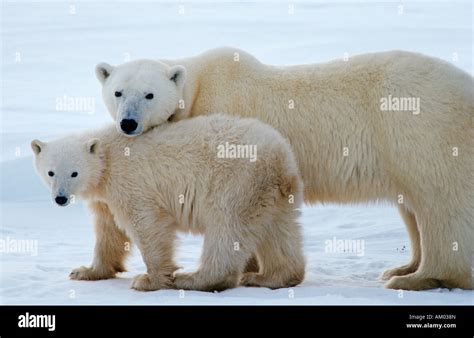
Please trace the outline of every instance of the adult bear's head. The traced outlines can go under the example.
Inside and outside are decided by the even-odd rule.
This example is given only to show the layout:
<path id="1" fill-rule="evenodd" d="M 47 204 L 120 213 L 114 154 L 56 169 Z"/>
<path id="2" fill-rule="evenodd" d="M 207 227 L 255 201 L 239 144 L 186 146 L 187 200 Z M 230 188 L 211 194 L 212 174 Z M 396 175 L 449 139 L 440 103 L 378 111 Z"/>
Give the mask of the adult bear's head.
<path id="1" fill-rule="evenodd" d="M 169 119 L 179 107 L 179 103 L 183 96 L 183 89 L 186 77 L 186 69 L 181 65 L 169 66 L 159 61 L 141 59 L 129 62 L 116 66 L 112 66 L 106 63 L 101 63 L 96 66 L 96 75 L 102 85 L 102 92 L 104 101 L 112 117 L 116 122 L 118 131 L 128 136 L 137 136 L 151 128 L 161 124 Z"/>

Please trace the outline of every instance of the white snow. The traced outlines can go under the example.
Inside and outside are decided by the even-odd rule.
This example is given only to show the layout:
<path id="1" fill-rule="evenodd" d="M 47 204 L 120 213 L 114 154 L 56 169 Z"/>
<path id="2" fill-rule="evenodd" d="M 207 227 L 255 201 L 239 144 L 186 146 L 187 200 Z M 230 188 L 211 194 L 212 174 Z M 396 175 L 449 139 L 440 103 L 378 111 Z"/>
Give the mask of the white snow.
<path id="1" fill-rule="evenodd" d="M 404 226 L 395 208 L 387 205 L 320 206 L 304 207 L 301 221 L 304 229 L 307 272 L 305 283 L 292 289 L 237 288 L 220 293 L 184 292 L 170 290 L 142 293 L 128 288 L 132 276 L 145 271 L 137 249 L 127 263 L 129 271 L 112 280 L 89 282 L 68 280 L 68 274 L 73 268 L 91 263 L 94 243 L 94 236 L 90 217 L 81 203 L 65 208 L 53 206 L 47 190 L 34 172 L 29 144 L 33 138 L 48 139 L 79 129 L 92 128 L 111 120 L 102 104 L 99 85 L 94 74 L 94 65 L 103 60 L 117 65 L 129 58 L 174 58 L 196 54 L 209 48 L 225 45 L 245 49 L 267 63 L 284 64 L 319 62 L 370 51 L 397 49 L 417 51 L 445 59 L 472 74 L 472 4 L 470 0 L 435 2 L 431 1 L 387 2 L 349 0 L 308 2 L 265 1 L 244 3 L 200 2 L 48 2 L 46 3 L 2 1 L 2 85 L 1 134 L 1 241 L 31 239 L 38 245 L 37 252 L 0 252 L 0 304 L 367 304 L 473 304 L 472 291 L 439 289 L 420 292 L 402 292 L 385 289 L 376 277 L 386 268 L 407 263 L 410 258 L 409 242 Z M 183 236 L 178 254 L 179 263 L 187 270 L 196 269 L 200 251 L 201 237 Z M 363 255 L 325 252 L 325 243 L 334 240 L 363 240 Z M 57 111 L 65 97 L 93 100 L 93 105 L 77 111 Z"/>

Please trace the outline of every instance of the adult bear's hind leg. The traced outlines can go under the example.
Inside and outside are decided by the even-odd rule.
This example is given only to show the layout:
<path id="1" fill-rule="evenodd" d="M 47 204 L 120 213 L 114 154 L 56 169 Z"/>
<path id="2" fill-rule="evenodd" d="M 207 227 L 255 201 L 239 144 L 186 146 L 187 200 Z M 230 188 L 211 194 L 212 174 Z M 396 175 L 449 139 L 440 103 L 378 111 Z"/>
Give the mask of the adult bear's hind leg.
<path id="1" fill-rule="evenodd" d="M 421 240 L 422 257 L 419 268 L 413 273 L 403 276 L 394 276 L 387 282 L 386 287 L 394 289 L 421 290 L 439 287 L 472 289 L 472 274 L 471 259 L 474 237 L 472 219 L 472 212 L 468 205 L 452 204 L 450 210 L 449 205 L 450 200 L 446 199 L 442 205 L 431 205 L 420 212 L 417 211 Z M 459 204 L 460 199 L 456 200 Z"/>
<path id="2" fill-rule="evenodd" d="M 418 269 L 421 259 L 421 250 L 420 235 L 416 219 L 415 214 L 407 210 L 404 205 L 399 205 L 399 211 L 401 216 L 406 226 L 411 243 L 412 258 L 410 262 L 404 265 L 386 270 L 380 277 L 381 280 L 387 280 L 394 276 L 400 276 L 409 274 L 414 272 Z"/>

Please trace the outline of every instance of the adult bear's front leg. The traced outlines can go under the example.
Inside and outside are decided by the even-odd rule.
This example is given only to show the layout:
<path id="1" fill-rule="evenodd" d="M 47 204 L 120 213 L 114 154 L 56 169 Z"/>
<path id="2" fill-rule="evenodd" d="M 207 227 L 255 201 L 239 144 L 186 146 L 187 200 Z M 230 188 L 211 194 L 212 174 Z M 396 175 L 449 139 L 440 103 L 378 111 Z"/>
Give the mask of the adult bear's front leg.
<path id="1" fill-rule="evenodd" d="M 94 216 L 94 222 L 96 237 L 96 242 L 93 262 L 91 267 L 87 267 L 83 266 L 75 269 L 70 273 L 70 278 L 76 280 L 97 280 L 114 278 L 117 272 L 121 272 L 125 271 L 124 262 L 130 248 L 130 240 L 123 231 L 116 226 L 113 216 L 108 208 L 107 204 L 100 202 L 91 202 L 89 206 Z"/>

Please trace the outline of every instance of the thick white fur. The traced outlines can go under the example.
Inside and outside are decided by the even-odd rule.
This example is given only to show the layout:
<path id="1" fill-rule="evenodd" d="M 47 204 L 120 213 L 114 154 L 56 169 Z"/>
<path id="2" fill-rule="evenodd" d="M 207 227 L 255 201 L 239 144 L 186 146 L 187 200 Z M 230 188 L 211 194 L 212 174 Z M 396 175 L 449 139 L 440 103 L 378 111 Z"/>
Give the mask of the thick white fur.
<path id="1" fill-rule="evenodd" d="M 68 196 L 73 195 L 88 200 L 96 217 L 97 241 L 94 262 L 90 268 L 82 267 L 71 272 L 71 278 L 90 280 L 110 278 L 122 270 L 129 238 L 139 247 L 148 273 L 134 277 L 132 288 L 139 290 L 154 290 L 173 286 L 181 289 L 220 290 L 236 286 L 238 283 L 275 288 L 292 286 L 301 282 L 304 277 L 304 263 L 297 209 L 303 201 L 302 185 L 295 160 L 288 142 L 274 129 L 254 119 L 238 119 L 221 115 L 212 115 L 159 126 L 137 138 L 129 138 L 117 133 L 113 126 L 91 132 L 69 136 L 48 143 L 32 141 L 37 171 L 55 194 L 56 186 Z M 204 234 L 204 246 L 199 271 L 190 274 L 174 273 L 177 268 L 173 258 L 177 230 Z M 218 146 L 226 143 L 238 145 L 256 145 L 258 157 L 254 163 L 247 158 L 218 158 Z M 260 271 L 243 274 L 246 264 L 254 253 L 258 260 Z M 78 177 L 70 177 L 72 171 L 77 171 Z M 47 171 L 54 171 L 54 177 L 48 176 Z"/>
<path id="2" fill-rule="evenodd" d="M 178 65 L 170 67 L 158 61 L 149 62 L 138 60 L 114 67 L 106 63 L 102 63 L 96 66 L 96 75 L 103 86 L 103 99 L 109 111 L 116 122 L 117 131 L 122 132 L 120 125 L 121 119 L 132 119 L 138 121 L 138 128 L 131 134 L 124 134 L 128 136 L 136 136 L 152 127 L 166 122 L 168 118 L 179 106 L 179 101 L 182 97 L 183 87 L 187 76 L 184 67 Z M 147 94 L 155 95 L 151 100 L 146 99 Z M 120 97 L 115 96 L 116 91 L 120 93 Z M 139 113 L 143 111 L 148 111 L 146 115 Z"/>
<path id="3" fill-rule="evenodd" d="M 472 258 L 474 238 L 474 94 L 472 77 L 444 61 L 414 53 L 396 51 L 355 56 L 346 61 L 340 60 L 326 63 L 283 67 L 265 65 L 244 51 L 231 48 L 219 48 L 187 59 L 158 61 L 139 60 L 140 67 L 169 69 L 181 65 L 186 69 L 186 81 L 182 88 L 168 98 L 160 97 L 165 107 L 175 107 L 174 111 L 140 108 L 135 113 L 149 127 L 168 119 L 177 120 L 220 112 L 241 116 L 258 118 L 279 130 L 291 142 L 305 186 L 305 200 L 309 202 L 325 202 L 348 203 L 384 200 L 397 203 L 411 238 L 413 257 L 408 265 L 386 271 L 382 277 L 388 280 L 387 287 L 397 289 L 420 290 L 440 286 L 472 289 Z M 381 98 L 394 97 L 419 98 L 421 111 L 417 116 L 409 111 L 384 111 L 380 110 Z M 141 82 L 141 74 L 126 83 L 133 88 Z M 110 94 L 104 86 L 104 99 L 110 101 Z M 110 113 L 115 117 L 114 107 L 108 103 Z M 183 99 L 184 103 L 180 108 L 175 98 Z M 146 71 L 145 79 L 154 73 Z M 117 79 L 121 72 L 116 68 Z"/>

